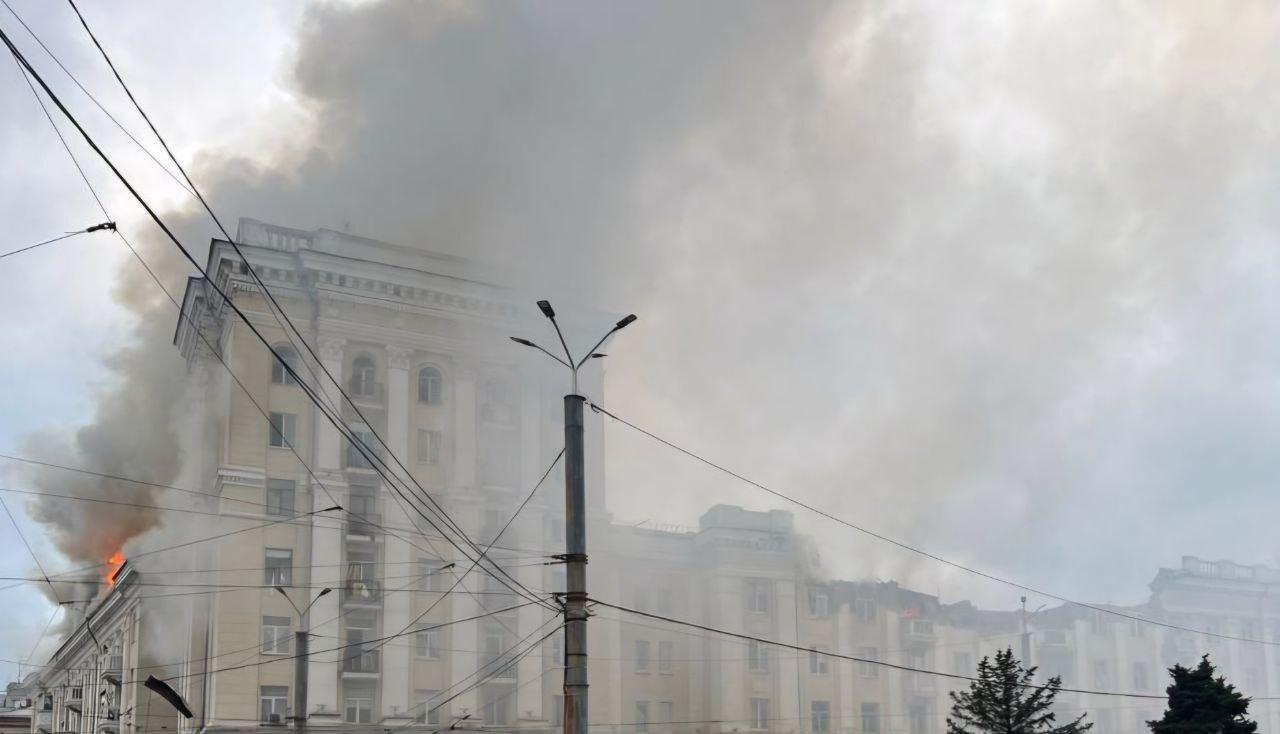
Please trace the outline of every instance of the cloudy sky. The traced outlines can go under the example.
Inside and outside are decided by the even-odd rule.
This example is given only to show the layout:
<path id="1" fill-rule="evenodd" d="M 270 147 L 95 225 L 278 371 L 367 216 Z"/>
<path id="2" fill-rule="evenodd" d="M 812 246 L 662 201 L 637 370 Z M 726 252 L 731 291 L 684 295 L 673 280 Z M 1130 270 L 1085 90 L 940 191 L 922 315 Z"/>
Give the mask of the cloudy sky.
<path id="1" fill-rule="evenodd" d="M 120 68 L 225 220 L 246 216 L 303 228 L 325 227 L 517 266 L 540 292 L 584 291 L 601 308 L 642 317 L 611 349 L 606 402 L 614 411 L 777 489 L 937 554 L 1079 600 L 1139 602 L 1154 571 L 1186 554 L 1280 565 L 1270 528 L 1280 431 L 1280 250 L 1276 245 L 1280 100 L 1280 14 L 1265 4 L 1075 2 L 1034 4 L 496 3 L 170 4 L 86 2 L 83 9 Z M 121 397 L 158 388 L 139 363 L 171 359 L 172 312 L 114 237 L 86 236 L 0 261 L 0 313 L 10 339 L 0 370 L 0 448 L 13 454 L 88 425 L 109 433 Z M 1 74 L 0 201 L 6 251 L 102 218 L 13 65 Z M 717 501 L 763 508 L 784 505 L 614 425 L 606 425 L 610 509 L 619 519 L 690 525 Z M 898 579 L 926 591 L 1012 609 L 1019 593 L 867 540 L 797 509 L 800 527 L 816 535 L 831 574 Z M 212 233 L 178 188 L 70 86 L 6 11 L 0 23 L 196 244 Z M 143 128 L 64 5 L 8 0 L 83 83 L 141 139 Z M 0 658 L 24 657 L 51 609 L 36 590 L 13 597 L 22 615 L 0 632 Z M 81 155 L 113 214 L 159 263 L 162 247 L 102 169 Z M 46 566 L 72 565 L 19 498 L 6 497 Z M 4 574 L 26 576 L 33 566 L 17 539 L 5 534 Z"/>

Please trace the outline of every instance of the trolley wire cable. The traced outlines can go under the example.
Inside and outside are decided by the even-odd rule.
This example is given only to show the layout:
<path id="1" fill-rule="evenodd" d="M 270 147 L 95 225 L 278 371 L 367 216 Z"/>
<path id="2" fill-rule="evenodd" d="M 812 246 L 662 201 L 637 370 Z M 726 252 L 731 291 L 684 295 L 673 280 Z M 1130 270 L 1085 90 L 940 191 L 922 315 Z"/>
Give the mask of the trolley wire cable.
<path id="1" fill-rule="evenodd" d="M 461 540 L 474 550 L 478 551 L 479 547 L 422 486 L 394 453 L 386 442 L 343 388 L 340 382 L 328 369 L 260 277 L 238 244 L 216 214 L 132 92 L 73 0 L 67 0 L 79 21 L 137 111 L 147 124 L 168 156 L 187 182 L 191 190 L 240 258 L 246 270 L 274 309 L 273 316 L 283 329 L 288 340 L 293 345 L 293 334 L 306 351 L 378 442 L 401 470 L 417 488 L 432 506 L 440 520 L 455 531 Z M 495 569 L 516 585 L 520 585 L 518 580 L 505 573 L 495 564 Z M 206 280 L 218 290 L 220 296 L 229 301 L 226 295 L 206 275 Z M 248 324 L 247 319 L 233 303 L 228 304 Z M 307 367 L 319 383 L 319 377 L 307 362 Z M 263 338 L 263 343 L 275 354 L 274 348 Z M 361 439 L 353 433 L 349 440 L 354 439 L 363 444 Z M 203 272 L 201 266 L 192 259 L 192 263 Z M 394 475 L 394 470 L 387 466 L 388 471 Z M 378 456 L 376 460 L 386 466 Z"/>
<path id="2" fill-rule="evenodd" d="M 787 502 L 870 537 L 973 575 L 1066 604 L 1130 620 L 1184 632 L 1222 639 L 1280 647 L 1280 642 L 1214 632 L 1192 628 L 1148 618 L 1099 605 L 1077 601 L 1051 592 L 1014 581 L 944 557 L 851 522 L 806 502 L 769 487 L 679 445 L 619 416 L 594 402 L 589 402 L 593 411 L 603 414 L 667 447 L 707 466 Z"/>

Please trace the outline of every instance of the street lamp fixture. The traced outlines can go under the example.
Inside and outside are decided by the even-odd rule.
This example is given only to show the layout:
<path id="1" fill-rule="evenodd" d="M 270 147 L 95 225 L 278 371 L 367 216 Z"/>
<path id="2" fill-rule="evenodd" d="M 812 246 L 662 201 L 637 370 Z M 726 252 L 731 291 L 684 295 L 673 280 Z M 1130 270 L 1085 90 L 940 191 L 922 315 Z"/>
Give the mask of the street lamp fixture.
<path id="1" fill-rule="evenodd" d="M 572 394 L 578 394 L 578 371 L 587 360 L 602 358 L 608 355 L 596 351 L 615 333 L 636 321 L 638 317 L 634 314 L 629 314 L 615 323 L 580 360 L 575 360 L 569 348 L 556 318 L 555 311 L 548 300 L 539 300 L 537 305 L 543 315 L 551 321 L 565 354 L 565 359 L 562 359 L 531 340 L 513 336 L 509 337 L 515 343 L 538 350 L 570 370 L 572 378 Z"/>

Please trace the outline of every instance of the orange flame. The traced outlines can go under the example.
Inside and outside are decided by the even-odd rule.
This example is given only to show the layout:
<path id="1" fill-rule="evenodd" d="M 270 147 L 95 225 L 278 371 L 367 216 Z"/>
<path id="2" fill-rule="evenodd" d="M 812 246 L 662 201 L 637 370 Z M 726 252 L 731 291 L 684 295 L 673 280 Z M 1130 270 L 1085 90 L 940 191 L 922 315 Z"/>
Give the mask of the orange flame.
<path id="1" fill-rule="evenodd" d="M 114 577 L 124 563 L 125 559 L 120 551 L 116 551 L 106 562 L 106 568 L 105 579 L 109 587 L 113 587 L 115 582 Z"/>

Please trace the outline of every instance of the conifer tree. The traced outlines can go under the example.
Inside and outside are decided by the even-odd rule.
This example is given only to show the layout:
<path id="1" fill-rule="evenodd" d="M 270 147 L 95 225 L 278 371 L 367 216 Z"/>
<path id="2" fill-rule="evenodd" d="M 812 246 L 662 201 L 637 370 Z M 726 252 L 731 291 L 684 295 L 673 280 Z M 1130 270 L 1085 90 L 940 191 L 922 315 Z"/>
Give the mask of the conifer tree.
<path id="1" fill-rule="evenodd" d="M 953 703 L 951 714 L 947 719 L 947 734 L 1076 734 L 1090 730 L 1093 724 L 1084 722 L 1085 714 L 1059 727 L 1051 707 L 1061 686 L 1060 678 L 1056 677 L 1039 686 L 1031 682 L 1036 668 L 1024 669 L 1010 649 L 997 652 L 994 662 L 985 656 L 979 663 L 976 680 L 971 683 L 968 690 L 950 693 Z"/>
<path id="2" fill-rule="evenodd" d="M 1255 734 L 1258 724 L 1246 717 L 1250 700 L 1245 697 L 1221 676 L 1215 678 L 1215 669 L 1205 654 L 1195 669 L 1176 665 L 1168 670 L 1174 682 L 1167 687 L 1168 701 L 1167 709 L 1161 719 L 1147 722 L 1152 733 L 1159 734 Z"/>

